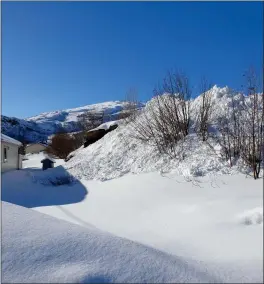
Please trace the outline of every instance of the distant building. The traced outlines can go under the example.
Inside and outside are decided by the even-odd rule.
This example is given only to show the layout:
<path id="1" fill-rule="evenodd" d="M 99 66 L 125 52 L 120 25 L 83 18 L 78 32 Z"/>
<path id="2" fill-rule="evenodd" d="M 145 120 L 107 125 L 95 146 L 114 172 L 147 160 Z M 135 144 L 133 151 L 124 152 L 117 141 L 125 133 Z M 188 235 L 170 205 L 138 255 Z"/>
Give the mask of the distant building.
<path id="1" fill-rule="evenodd" d="M 47 145 L 42 143 L 31 143 L 33 144 L 29 144 L 27 145 L 25 150 L 26 154 L 32 153 L 33 154 L 39 153 L 43 151 L 47 148 Z"/>
<path id="2" fill-rule="evenodd" d="M 1 163 L 1 172 L 5 172 L 11 170 L 21 169 L 22 167 L 22 160 L 23 156 L 19 154 L 19 149 L 22 145 L 22 143 L 8 136 L 1 133 L 1 158 L 2 156 Z"/>

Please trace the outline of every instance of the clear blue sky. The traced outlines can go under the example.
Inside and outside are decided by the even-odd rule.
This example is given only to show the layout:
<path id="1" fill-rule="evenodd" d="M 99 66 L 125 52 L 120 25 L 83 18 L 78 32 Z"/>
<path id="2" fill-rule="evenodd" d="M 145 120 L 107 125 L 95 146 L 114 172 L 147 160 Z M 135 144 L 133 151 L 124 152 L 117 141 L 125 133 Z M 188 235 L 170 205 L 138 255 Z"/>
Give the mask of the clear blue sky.
<path id="1" fill-rule="evenodd" d="M 151 97 L 154 86 L 162 80 L 167 70 L 173 68 L 180 68 L 189 76 L 193 86 L 197 86 L 201 76 L 206 76 L 211 82 L 220 86 L 228 85 L 233 88 L 239 88 L 243 81 L 242 73 L 252 65 L 260 72 L 263 61 L 263 3 L 256 2 L 121 2 L 2 2 L 2 114 L 24 118 L 46 111 L 65 109 L 103 101 L 123 99 L 127 90 L 131 87 L 137 88 L 141 100 L 146 100 Z"/>

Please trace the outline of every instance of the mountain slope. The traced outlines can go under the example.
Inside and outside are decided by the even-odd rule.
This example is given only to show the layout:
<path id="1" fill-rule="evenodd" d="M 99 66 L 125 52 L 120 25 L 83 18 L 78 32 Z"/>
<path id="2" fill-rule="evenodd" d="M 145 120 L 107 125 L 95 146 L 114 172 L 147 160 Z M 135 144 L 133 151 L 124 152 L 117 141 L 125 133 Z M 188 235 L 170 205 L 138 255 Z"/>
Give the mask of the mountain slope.
<path id="1" fill-rule="evenodd" d="M 31 142 L 40 141 L 38 142 L 43 142 L 47 140 L 47 135 L 42 130 L 36 122 L 32 121 L 27 121 L 23 119 L 19 119 L 14 117 L 9 117 L 1 115 L 1 131 L 2 133 L 22 142 L 26 141 Z"/>
<path id="2" fill-rule="evenodd" d="M 11 118 L 6 116 L 2 116 L 2 133 L 12 137 L 19 140 L 25 140 L 29 142 L 33 142 L 46 141 L 50 135 L 56 133 L 60 130 L 63 129 L 69 132 L 79 131 L 78 121 L 78 117 L 87 111 L 98 112 L 104 112 L 105 116 L 105 121 L 109 121 L 117 119 L 118 114 L 124 110 L 126 103 L 119 101 L 110 101 L 101 103 L 88 105 L 81 107 L 63 110 L 42 113 L 36 116 L 30 117 L 25 119 Z M 139 104 L 139 107 L 143 107 L 145 104 Z"/>

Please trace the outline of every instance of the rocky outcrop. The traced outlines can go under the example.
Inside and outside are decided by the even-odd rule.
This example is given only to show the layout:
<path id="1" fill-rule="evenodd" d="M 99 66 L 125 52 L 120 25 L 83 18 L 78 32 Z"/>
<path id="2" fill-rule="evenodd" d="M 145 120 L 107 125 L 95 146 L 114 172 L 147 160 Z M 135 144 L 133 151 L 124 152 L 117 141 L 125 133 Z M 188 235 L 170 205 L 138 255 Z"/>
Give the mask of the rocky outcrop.
<path id="1" fill-rule="evenodd" d="M 108 133 L 114 130 L 119 126 L 117 125 L 112 125 L 108 128 L 110 129 L 100 129 L 92 130 L 88 132 L 87 131 L 86 138 L 84 143 L 84 147 L 86 147 L 94 143 L 100 139 Z"/>

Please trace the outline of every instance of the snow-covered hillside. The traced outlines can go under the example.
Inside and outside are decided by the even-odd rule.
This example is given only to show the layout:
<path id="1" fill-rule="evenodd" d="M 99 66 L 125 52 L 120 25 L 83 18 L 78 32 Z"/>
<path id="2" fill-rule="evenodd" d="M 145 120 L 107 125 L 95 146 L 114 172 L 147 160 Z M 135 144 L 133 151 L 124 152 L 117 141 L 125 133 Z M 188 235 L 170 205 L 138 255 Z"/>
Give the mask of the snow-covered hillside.
<path id="1" fill-rule="evenodd" d="M 36 122 L 32 121 L 27 121 L 23 119 L 19 119 L 14 117 L 9 117 L 1 115 L 1 133 L 2 133 L 13 138 L 22 142 L 22 141 L 35 142 L 33 141 L 43 142 L 47 140 L 47 136 L 42 130 Z"/>
<path id="2" fill-rule="evenodd" d="M 128 173 L 136 173 L 158 171 L 162 173 L 173 172 L 184 176 L 189 179 L 204 176 L 212 176 L 222 174 L 231 174 L 247 170 L 244 166 L 240 159 L 236 163 L 231 169 L 229 162 L 224 160 L 220 155 L 221 146 L 213 139 L 208 140 L 209 143 L 202 142 L 192 130 L 183 143 L 179 144 L 175 149 L 183 156 L 182 159 L 174 159 L 168 156 L 160 154 L 158 150 L 152 145 L 151 141 L 144 143 L 133 136 L 133 129 L 129 124 L 121 122 L 116 130 L 107 134 L 100 140 L 86 148 L 82 147 L 70 155 L 73 156 L 65 166 L 69 172 L 80 178 L 106 180 L 122 176 Z M 226 117 L 226 107 L 231 107 L 232 90 L 227 87 L 221 88 L 214 86 L 211 90 L 212 101 L 214 109 L 210 119 L 211 123 L 210 131 L 217 132 L 217 122 L 219 118 Z M 200 96 L 191 101 L 191 122 L 196 120 L 201 102 L 201 96 Z M 234 98 L 234 103 L 238 108 L 244 100 L 248 104 L 248 98 L 241 94 L 237 94 Z M 149 107 L 156 102 L 154 98 L 146 104 L 144 110 L 146 114 L 143 119 L 147 117 Z M 140 121 L 142 117 L 140 114 L 138 118 Z"/>
<path id="3" fill-rule="evenodd" d="M 96 104 L 88 105 L 81 107 L 59 111 L 49 112 L 43 113 L 39 115 L 25 119 L 28 121 L 32 121 L 36 122 L 41 129 L 46 133 L 50 135 L 54 133 L 61 127 L 65 128 L 68 132 L 79 131 L 77 123 L 78 117 L 87 111 L 100 112 L 104 112 L 105 116 L 106 116 L 106 120 L 116 120 L 117 116 L 124 108 L 126 104 L 125 102 L 117 101 L 111 101 L 109 102 L 105 102 Z"/>
<path id="4" fill-rule="evenodd" d="M 117 101 L 109 102 L 99 103 L 76 108 L 56 111 L 50 112 L 46 112 L 36 116 L 24 119 L 13 118 L 2 116 L 2 133 L 19 140 L 27 140 L 28 142 L 32 142 L 47 141 L 49 136 L 57 132 L 63 128 L 68 132 L 80 131 L 77 121 L 79 116 L 85 112 L 89 110 L 95 112 L 104 112 L 105 116 L 105 120 L 109 121 L 117 119 L 118 115 L 122 112 L 126 104 L 125 102 Z M 139 109 L 145 105 L 143 104 L 139 104 Z"/>

